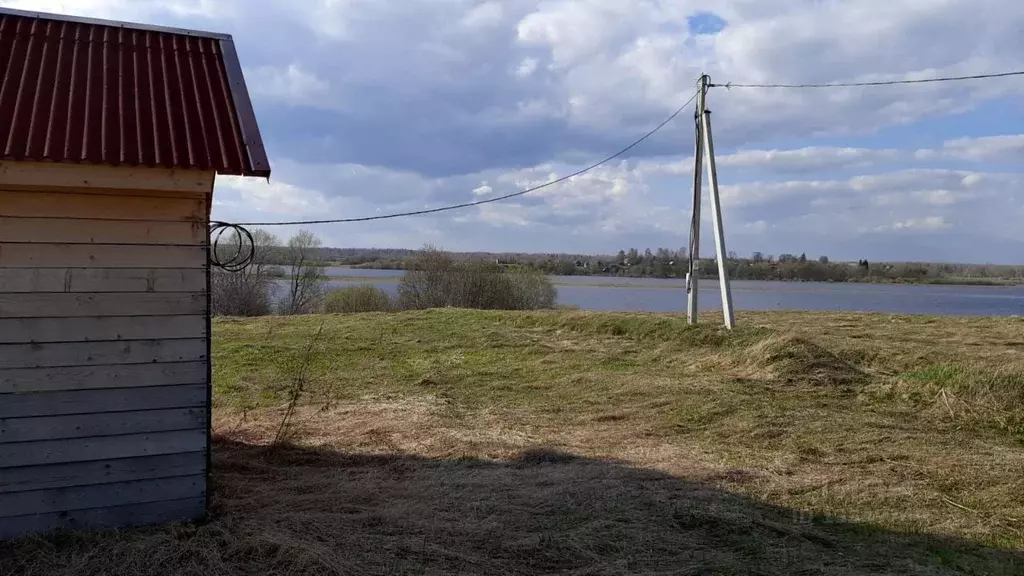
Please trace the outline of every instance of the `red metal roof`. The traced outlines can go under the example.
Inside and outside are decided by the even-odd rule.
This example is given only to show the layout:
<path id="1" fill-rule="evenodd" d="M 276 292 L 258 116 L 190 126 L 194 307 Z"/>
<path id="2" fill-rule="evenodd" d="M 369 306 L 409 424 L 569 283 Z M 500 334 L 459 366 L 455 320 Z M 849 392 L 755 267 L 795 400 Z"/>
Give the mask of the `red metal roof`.
<path id="1" fill-rule="evenodd" d="M 211 169 L 221 174 L 269 176 L 270 169 L 231 36 L 0 9 L 0 159 Z"/>

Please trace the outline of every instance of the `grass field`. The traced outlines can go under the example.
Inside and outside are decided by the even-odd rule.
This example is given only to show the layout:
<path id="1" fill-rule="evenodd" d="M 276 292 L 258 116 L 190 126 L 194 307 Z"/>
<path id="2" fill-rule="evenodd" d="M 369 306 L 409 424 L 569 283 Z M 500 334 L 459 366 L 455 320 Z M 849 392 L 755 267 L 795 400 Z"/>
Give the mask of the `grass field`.
<path id="1" fill-rule="evenodd" d="M 0 568 L 25 575 L 460 574 L 1024 574 L 1024 318 L 981 319 L 810 313 L 741 313 L 734 332 L 719 330 L 715 315 L 693 328 L 677 316 L 572 312 L 517 313 L 433 310 L 387 314 L 217 320 L 214 325 L 215 430 L 212 517 L 207 524 L 47 537 L 0 545 Z M 298 395 L 287 428 L 279 429 L 287 406 Z M 281 430 L 282 446 L 266 447 Z"/>

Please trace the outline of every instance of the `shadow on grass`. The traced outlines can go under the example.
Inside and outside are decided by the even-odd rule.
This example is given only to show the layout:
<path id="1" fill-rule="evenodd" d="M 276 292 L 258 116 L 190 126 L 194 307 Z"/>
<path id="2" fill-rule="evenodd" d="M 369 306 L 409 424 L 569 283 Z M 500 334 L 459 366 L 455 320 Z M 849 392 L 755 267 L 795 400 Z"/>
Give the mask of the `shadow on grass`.
<path id="1" fill-rule="evenodd" d="M 57 535 L 0 545 L 0 573 L 57 576 L 76 574 L 133 575 L 366 574 L 499 574 L 647 574 L 1024 574 L 1024 553 L 980 547 L 961 540 L 930 535 L 894 533 L 840 520 L 813 517 L 730 493 L 703 481 L 682 479 L 658 471 L 547 450 L 527 451 L 511 462 L 470 459 L 441 460 L 390 454 L 358 455 L 290 446 L 273 450 L 223 439 L 216 441 L 212 517 L 203 525 L 148 528 L 96 534 Z"/>

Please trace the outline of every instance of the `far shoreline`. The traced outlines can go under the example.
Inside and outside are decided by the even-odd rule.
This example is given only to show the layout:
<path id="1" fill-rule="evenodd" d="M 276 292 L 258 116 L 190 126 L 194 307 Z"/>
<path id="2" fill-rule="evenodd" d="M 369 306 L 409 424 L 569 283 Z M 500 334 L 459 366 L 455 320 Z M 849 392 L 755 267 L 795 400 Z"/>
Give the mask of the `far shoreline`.
<path id="1" fill-rule="evenodd" d="M 865 278 L 840 281 L 822 280 L 784 279 L 732 279 L 733 281 L 796 284 L 814 283 L 821 284 L 913 285 L 930 286 L 995 287 L 1009 288 L 1021 286 L 1024 282 L 1014 279 L 986 278 L 982 279 L 960 278 L 916 279 L 892 279 Z M 590 275 L 548 275 L 556 286 L 602 287 L 613 288 L 674 289 L 678 286 L 633 284 L 615 280 L 668 280 L 683 281 L 679 277 L 623 276 L 592 274 Z M 367 283 L 375 282 L 396 283 L 401 280 L 401 275 L 385 276 L 332 275 L 328 273 L 327 277 L 330 282 L 344 282 Z M 398 273 L 405 271 L 398 269 L 369 268 L 347 265 L 328 267 L 356 270 L 386 270 Z M 592 281 L 569 282 L 554 280 L 557 278 L 567 278 L 596 279 Z M 703 276 L 698 279 L 703 282 L 718 282 L 717 276 Z M 284 280 L 289 276 L 281 276 L 274 279 Z"/>

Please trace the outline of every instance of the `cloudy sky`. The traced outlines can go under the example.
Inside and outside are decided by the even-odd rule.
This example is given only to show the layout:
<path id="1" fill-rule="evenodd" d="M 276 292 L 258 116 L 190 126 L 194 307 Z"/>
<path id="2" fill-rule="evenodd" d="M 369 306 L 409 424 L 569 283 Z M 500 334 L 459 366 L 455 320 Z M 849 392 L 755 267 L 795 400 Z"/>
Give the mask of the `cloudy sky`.
<path id="1" fill-rule="evenodd" d="M 720 83 L 787 83 L 887 80 L 1024 70 L 1024 11 L 1016 0 L 616 0 L 0 0 L 3 6 L 228 32 L 235 37 L 272 165 L 272 180 L 218 178 L 214 217 L 237 222 L 354 217 L 435 207 L 514 192 L 580 168 L 623 147 L 657 124 L 689 98 L 702 71 Z M 728 250 L 825 254 L 835 258 L 900 259 L 1024 263 L 1024 77 L 988 81 L 822 90 L 716 88 L 710 91 Z M 685 247 L 688 231 L 694 124 L 689 111 L 627 156 L 571 181 L 511 201 L 429 216 L 312 228 L 331 246 L 417 247 L 428 242 L 453 250 L 609 252 L 632 247 Z M 705 232 L 711 230 L 705 198 Z"/>

